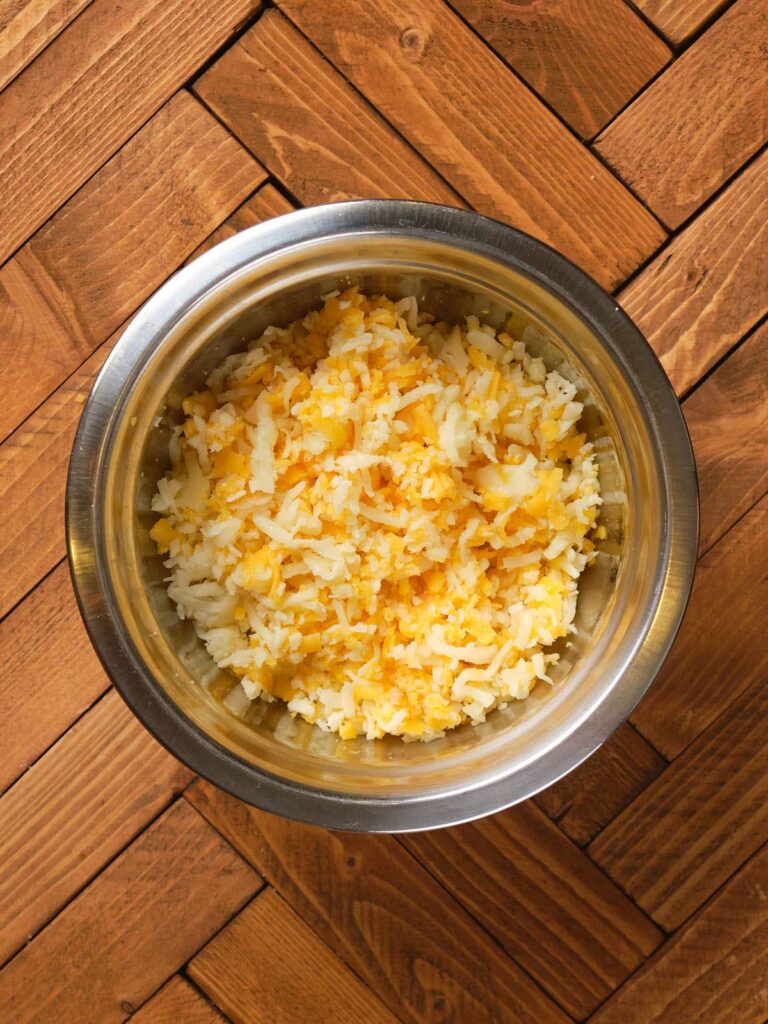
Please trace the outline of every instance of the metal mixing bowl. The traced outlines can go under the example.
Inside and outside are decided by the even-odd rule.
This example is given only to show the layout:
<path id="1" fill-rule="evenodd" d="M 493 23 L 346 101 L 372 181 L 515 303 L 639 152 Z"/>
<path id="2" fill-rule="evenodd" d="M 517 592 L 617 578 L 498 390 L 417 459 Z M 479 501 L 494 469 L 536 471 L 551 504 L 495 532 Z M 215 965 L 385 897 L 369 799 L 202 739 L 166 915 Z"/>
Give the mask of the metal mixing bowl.
<path id="1" fill-rule="evenodd" d="M 164 285 L 128 327 L 103 368 L 86 405 L 72 454 L 67 494 L 69 555 L 85 625 L 109 675 L 138 718 L 172 752 L 199 773 L 242 799 L 267 810 L 328 827 L 374 831 L 418 830 L 469 820 L 523 800 L 555 781 L 592 753 L 627 716 L 655 677 L 678 628 L 691 586 L 697 546 L 697 496 L 693 455 L 678 403 L 659 363 L 643 338 L 609 295 L 557 253 L 524 234 L 475 214 L 428 204 L 367 200 L 299 211 L 243 232 L 207 253 Z M 473 312 L 492 325 L 508 324 L 530 349 L 579 384 L 586 430 L 597 446 L 604 503 L 600 519 L 609 534 L 581 581 L 575 640 L 563 653 L 556 687 L 540 684 L 527 700 L 496 711 L 479 727 L 466 725 L 431 743 L 405 743 L 398 739 L 342 741 L 290 716 L 283 705 L 257 702 L 241 721 L 215 698 L 235 682 L 212 663 L 189 623 L 180 623 L 163 584 L 164 569 L 149 537 L 151 496 L 167 465 L 168 429 L 178 420 L 180 403 L 227 354 L 241 349 L 267 324 L 287 324 L 318 304 L 320 295 L 346 282 L 394 297 L 416 294 L 424 308 L 451 322 Z"/>

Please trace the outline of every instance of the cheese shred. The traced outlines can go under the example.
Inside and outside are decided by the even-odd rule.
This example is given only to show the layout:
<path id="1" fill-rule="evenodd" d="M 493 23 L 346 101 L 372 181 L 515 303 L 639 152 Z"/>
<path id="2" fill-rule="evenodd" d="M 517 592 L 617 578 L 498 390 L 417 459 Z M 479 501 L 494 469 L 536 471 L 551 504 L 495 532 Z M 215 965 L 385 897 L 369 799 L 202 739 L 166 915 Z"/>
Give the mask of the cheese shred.
<path id="1" fill-rule="evenodd" d="M 190 618 L 214 661 L 237 677 L 226 705 L 243 710 L 252 700 L 285 701 L 290 712 L 346 739 L 389 735 L 428 741 L 465 722 L 480 723 L 492 708 L 525 698 L 558 659 L 550 645 L 573 631 L 578 578 L 595 551 L 589 536 L 601 502 L 593 448 L 577 425 L 582 412 L 574 384 L 530 356 L 521 342 L 470 317 L 460 326 L 435 321 L 410 297 L 396 302 L 351 290 L 326 296 L 323 307 L 284 329 L 269 327 L 245 352 L 228 357 L 208 378 L 206 389 L 187 397 L 170 445 L 171 469 L 159 483 L 152 507 L 159 516 L 150 533 L 170 572 L 168 590 L 181 618 Z"/>

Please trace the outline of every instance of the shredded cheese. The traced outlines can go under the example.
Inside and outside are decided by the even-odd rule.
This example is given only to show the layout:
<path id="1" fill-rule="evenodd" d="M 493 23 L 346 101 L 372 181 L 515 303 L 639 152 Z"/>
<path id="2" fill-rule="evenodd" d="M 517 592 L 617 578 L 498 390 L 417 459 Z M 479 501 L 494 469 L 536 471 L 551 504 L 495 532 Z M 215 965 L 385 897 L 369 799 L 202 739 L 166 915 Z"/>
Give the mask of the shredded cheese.
<path id="1" fill-rule="evenodd" d="M 466 721 L 481 722 L 491 708 L 525 697 L 558 658 L 547 648 L 572 631 L 579 576 L 594 552 L 590 537 L 601 501 L 593 449 L 576 427 L 582 410 L 573 384 L 529 355 L 520 341 L 469 318 L 463 326 L 436 323 L 409 298 L 397 302 L 352 290 L 326 297 L 323 307 L 285 329 L 270 328 L 243 353 L 231 356 L 209 376 L 207 389 L 184 399 L 184 418 L 170 442 L 171 471 L 159 483 L 153 507 L 160 516 L 150 532 L 170 572 L 169 592 L 182 618 L 190 617 L 213 659 L 240 680 L 225 704 L 241 714 L 253 700 L 284 700 L 291 712 L 346 739 L 389 735 L 428 740 Z"/>

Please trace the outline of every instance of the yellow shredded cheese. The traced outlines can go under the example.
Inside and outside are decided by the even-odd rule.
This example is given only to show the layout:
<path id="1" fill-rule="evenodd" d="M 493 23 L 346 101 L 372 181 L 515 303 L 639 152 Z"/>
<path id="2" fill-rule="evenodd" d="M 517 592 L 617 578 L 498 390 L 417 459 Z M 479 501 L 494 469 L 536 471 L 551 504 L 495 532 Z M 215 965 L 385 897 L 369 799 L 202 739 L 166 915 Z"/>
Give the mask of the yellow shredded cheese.
<path id="1" fill-rule="evenodd" d="M 181 617 L 190 617 L 213 658 L 251 700 L 286 700 L 290 712 L 348 739 L 392 735 L 429 740 L 464 722 L 481 722 L 492 708 L 525 697 L 557 659 L 549 646 L 572 631 L 579 576 L 595 550 L 587 535 L 594 528 L 601 498 L 593 449 L 576 427 L 582 410 L 573 384 L 529 355 L 522 343 L 469 317 L 464 325 L 448 325 L 418 311 L 415 299 L 369 298 L 352 289 L 326 297 L 323 307 L 285 329 L 270 328 L 244 352 L 230 357 L 210 375 L 206 390 L 188 396 L 170 446 L 172 468 L 159 484 L 152 508 L 161 515 L 150 532 L 172 575 L 169 590 Z"/>

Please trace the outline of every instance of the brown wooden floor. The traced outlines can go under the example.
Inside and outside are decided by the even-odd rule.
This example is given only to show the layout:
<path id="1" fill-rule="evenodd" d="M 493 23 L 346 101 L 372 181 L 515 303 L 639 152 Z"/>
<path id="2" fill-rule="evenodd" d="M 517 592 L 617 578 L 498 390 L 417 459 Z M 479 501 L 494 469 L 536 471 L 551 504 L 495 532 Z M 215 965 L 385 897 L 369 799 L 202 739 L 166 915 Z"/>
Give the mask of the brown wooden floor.
<path id="1" fill-rule="evenodd" d="M 553 1024 L 587 1018 L 600 1024 L 762 1024 L 768 1017 L 768 446 L 768 3 L 760 0 L 279 0 L 276 7 L 253 0 L 0 0 L 0 489 L 0 965 L 0 1022 L 123 1022 L 151 1024 L 360 1022 Z M 702 503 L 701 561 L 688 617 L 663 675 L 626 725 L 580 769 L 532 801 L 474 825 L 400 838 L 330 834 L 259 814 L 193 777 L 144 733 L 109 686 L 80 625 L 64 561 L 63 497 L 68 451 L 90 383 L 131 314 L 185 261 L 235 231 L 298 205 L 362 196 L 416 197 L 472 207 L 545 238 L 613 290 L 659 354 L 683 402 L 699 465 Z"/>

